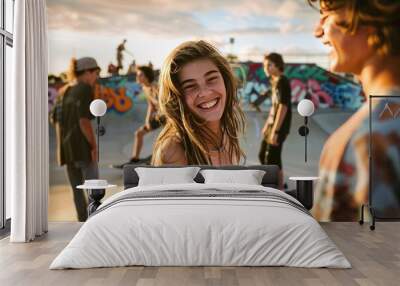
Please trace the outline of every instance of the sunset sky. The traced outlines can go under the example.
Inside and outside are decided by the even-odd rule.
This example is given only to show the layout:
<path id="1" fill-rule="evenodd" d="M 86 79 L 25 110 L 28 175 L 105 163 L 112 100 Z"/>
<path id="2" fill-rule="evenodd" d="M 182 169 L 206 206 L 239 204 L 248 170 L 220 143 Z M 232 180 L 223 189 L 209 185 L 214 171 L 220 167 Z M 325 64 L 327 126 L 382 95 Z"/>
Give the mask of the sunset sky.
<path id="1" fill-rule="evenodd" d="M 125 69 L 134 57 L 138 64 L 147 64 L 150 60 L 156 68 L 160 67 L 164 58 L 174 47 L 186 40 L 205 39 L 212 42 L 224 53 L 232 52 L 239 56 L 239 60 L 249 60 L 260 61 L 264 53 L 274 51 L 292 55 L 302 55 L 302 57 L 291 56 L 289 61 L 310 61 L 327 60 L 325 56 L 316 58 L 311 55 L 326 54 L 327 50 L 319 41 L 312 36 L 312 30 L 319 16 L 317 12 L 309 7 L 305 0 L 184 0 L 145 0 L 47 0 L 49 34 L 50 66 L 49 72 L 57 74 L 67 69 L 71 57 L 91 56 L 97 59 L 105 74 L 109 62 L 116 63 L 116 47 L 125 37 L 127 41 L 126 47 L 133 57 L 125 53 L 124 64 Z M 236 40 L 233 46 L 228 43 L 231 36 Z"/>

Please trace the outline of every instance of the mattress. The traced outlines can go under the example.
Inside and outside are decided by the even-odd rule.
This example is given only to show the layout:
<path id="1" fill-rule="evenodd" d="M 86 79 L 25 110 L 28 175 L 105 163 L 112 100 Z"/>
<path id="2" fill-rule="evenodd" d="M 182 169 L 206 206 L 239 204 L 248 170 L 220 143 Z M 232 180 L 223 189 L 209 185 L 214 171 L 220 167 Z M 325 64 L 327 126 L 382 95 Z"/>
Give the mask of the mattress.
<path id="1" fill-rule="evenodd" d="M 255 185 L 225 184 L 191 184 L 160 185 L 135 187 L 116 194 L 105 200 L 95 213 L 82 226 L 75 236 L 50 265 L 50 269 L 109 267 L 140 265 L 149 266 L 276 266 L 350 268 L 350 264 L 343 254 L 330 239 L 318 223 L 296 199 L 276 189 Z"/>

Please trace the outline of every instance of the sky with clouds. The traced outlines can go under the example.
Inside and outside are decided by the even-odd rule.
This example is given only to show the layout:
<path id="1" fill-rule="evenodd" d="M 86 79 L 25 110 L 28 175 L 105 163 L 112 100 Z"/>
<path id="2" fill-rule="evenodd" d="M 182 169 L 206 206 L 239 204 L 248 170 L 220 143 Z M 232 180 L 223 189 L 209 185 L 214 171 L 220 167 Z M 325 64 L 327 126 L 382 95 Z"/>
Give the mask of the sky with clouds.
<path id="1" fill-rule="evenodd" d="M 183 41 L 197 39 L 204 39 L 213 43 L 224 53 L 233 52 L 242 60 L 260 61 L 266 52 L 275 51 L 290 55 L 291 60 L 312 61 L 313 57 L 308 55 L 320 55 L 314 61 L 326 60 L 327 51 L 319 41 L 312 36 L 312 30 L 319 16 L 317 12 L 309 7 L 305 0 L 140 0 L 47 0 L 48 32 L 50 56 L 50 73 L 59 73 L 67 69 L 71 57 L 91 56 L 97 59 L 104 72 L 110 62 L 116 63 L 116 48 L 123 38 L 127 39 L 126 48 L 134 57 L 125 52 L 124 61 L 125 68 L 134 58 L 138 64 L 147 64 L 150 60 L 156 68 L 160 67 L 164 59 L 171 50 Z M 230 37 L 235 39 L 234 45 L 229 44 Z"/>

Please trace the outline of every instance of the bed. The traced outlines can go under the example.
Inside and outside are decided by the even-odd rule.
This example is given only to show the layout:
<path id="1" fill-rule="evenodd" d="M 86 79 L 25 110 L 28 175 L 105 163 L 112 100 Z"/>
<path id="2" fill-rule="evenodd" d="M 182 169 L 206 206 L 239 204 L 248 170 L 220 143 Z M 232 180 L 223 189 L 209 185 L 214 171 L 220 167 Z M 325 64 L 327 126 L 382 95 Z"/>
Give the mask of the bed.
<path id="1" fill-rule="evenodd" d="M 84 224 L 72 240 L 50 265 L 50 269 L 110 267 L 137 265 L 152 266 L 277 266 L 347 268 L 352 267 L 348 261 L 302 204 L 290 195 L 276 189 L 278 170 L 276 166 L 237 166 L 222 167 L 198 166 L 202 171 L 207 169 L 230 170 L 258 170 L 265 171 L 260 185 L 250 184 L 204 182 L 203 175 L 199 172 L 192 183 L 139 185 L 139 177 L 134 166 L 125 166 L 124 171 L 124 191 L 114 195 L 103 202 L 98 209 Z"/>

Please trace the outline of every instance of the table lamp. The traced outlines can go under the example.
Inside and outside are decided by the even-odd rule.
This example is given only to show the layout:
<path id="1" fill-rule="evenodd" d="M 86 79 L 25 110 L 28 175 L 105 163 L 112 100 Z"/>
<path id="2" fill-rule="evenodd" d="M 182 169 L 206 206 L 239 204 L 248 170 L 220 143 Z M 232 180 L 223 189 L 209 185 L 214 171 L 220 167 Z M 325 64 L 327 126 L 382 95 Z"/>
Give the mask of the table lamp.
<path id="1" fill-rule="evenodd" d="M 314 112 L 314 105 L 312 101 L 307 99 L 302 99 L 298 104 L 297 109 L 299 114 L 303 117 L 304 117 L 304 125 L 300 127 L 298 131 L 300 135 L 305 137 L 305 162 L 307 162 L 307 135 L 309 134 L 308 121 L 308 117 L 310 117 Z"/>
<path id="2" fill-rule="evenodd" d="M 99 163 L 99 152 L 100 148 L 99 143 L 99 136 L 101 136 L 105 134 L 105 127 L 100 125 L 100 118 L 105 114 L 107 110 L 107 106 L 105 102 L 100 99 L 96 99 L 91 102 L 90 107 L 90 111 L 92 115 L 96 117 L 97 125 L 96 134 L 97 132 L 97 144 L 98 148 L 97 151 L 97 160 Z"/>

